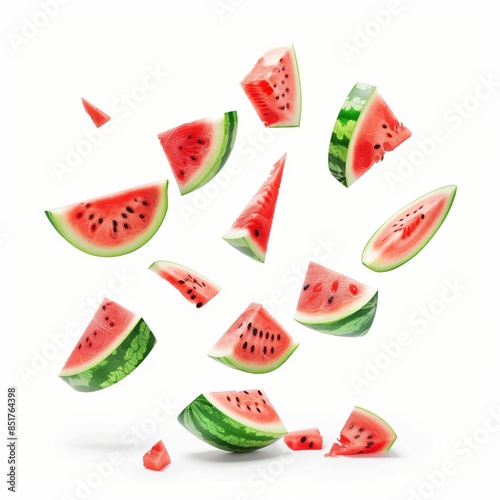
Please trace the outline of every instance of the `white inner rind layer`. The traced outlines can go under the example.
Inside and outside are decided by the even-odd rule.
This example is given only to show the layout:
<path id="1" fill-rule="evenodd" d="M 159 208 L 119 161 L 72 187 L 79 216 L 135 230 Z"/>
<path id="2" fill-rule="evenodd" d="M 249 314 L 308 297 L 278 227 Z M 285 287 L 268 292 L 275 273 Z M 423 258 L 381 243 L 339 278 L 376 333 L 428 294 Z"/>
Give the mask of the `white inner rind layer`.
<path id="1" fill-rule="evenodd" d="M 130 322 L 123 326 L 122 334 L 116 336 L 112 343 L 110 343 L 106 349 L 96 352 L 95 356 L 85 363 L 80 364 L 79 366 L 72 369 L 63 369 L 58 376 L 62 377 L 66 377 L 80 374 L 92 368 L 104 360 L 116 350 L 135 328 L 141 319 L 138 315 L 134 315 L 130 321 Z"/>
<path id="2" fill-rule="evenodd" d="M 234 246 L 250 250 L 260 262 L 264 262 L 266 257 L 266 253 L 256 244 L 255 244 L 251 234 L 250 233 L 247 228 L 241 228 L 235 229 L 231 228 L 221 237 L 227 241 Z"/>

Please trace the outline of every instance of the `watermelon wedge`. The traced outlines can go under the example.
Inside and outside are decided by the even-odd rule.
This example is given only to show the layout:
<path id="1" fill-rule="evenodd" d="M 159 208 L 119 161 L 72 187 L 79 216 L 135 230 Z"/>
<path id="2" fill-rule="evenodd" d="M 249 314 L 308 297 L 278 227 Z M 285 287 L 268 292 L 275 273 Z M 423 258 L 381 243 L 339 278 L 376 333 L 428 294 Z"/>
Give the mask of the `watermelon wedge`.
<path id="1" fill-rule="evenodd" d="M 197 308 L 201 308 L 209 301 L 218 294 L 221 288 L 213 282 L 204 276 L 185 266 L 169 261 L 155 261 L 149 268 L 176 288 L 186 299 L 195 304 Z"/>
<path id="2" fill-rule="evenodd" d="M 161 470 L 171 463 L 171 460 L 168 452 L 162 440 L 160 440 L 148 451 L 144 454 L 143 459 L 143 463 L 144 467 L 155 471 L 159 471 Z"/>
<path id="3" fill-rule="evenodd" d="M 384 159 L 385 152 L 391 151 L 411 136 L 410 130 L 401 124 L 386 103 L 375 86 L 357 82 L 344 102 L 336 120 L 331 137 L 328 158 L 330 173 L 342 184 L 347 187 L 351 185 L 371 168 L 375 163 Z"/>
<path id="4" fill-rule="evenodd" d="M 212 446 L 226 451 L 238 453 L 254 451 L 274 443 L 287 433 L 282 421 L 264 391 L 259 389 L 250 390 L 203 393 L 186 406 L 178 417 L 179 423 L 195 436 Z"/>
<path id="5" fill-rule="evenodd" d="M 158 134 L 158 138 L 169 163 L 181 194 L 183 195 L 201 187 L 210 181 L 222 168 L 226 162 L 233 148 L 237 133 L 238 119 L 236 110 L 220 115 L 201 119 L 180 125 Z"/>
<path id="6" fill-rule="evenodd" d="M 111 117 L 95 106 L 85 99 L 81 98 L 83 105 L 85 110 L 92 120 L 95 126 L 98 128 L 108 122 L 111 118 Z"/>
<path id="7" fill-rule="evenodd" d="M 324 456 L 329 457 L 344 455 L 368 454 L 377 453 L 385 453 L 389 451 L 396 439 L 397 435 L 389 424 L 377 415 L 361 407 L 355 406 L 341 431 L 340 436 L 337 442 L 333 444 L 329 452 Z"/>
<path id="8" fill-rule="evenodd" d="M 234 222 L 229 230 L 223 235 L 223 239 L 240 251 L 246 255 L 260 262 L 264 262 L 266 257 L 269 239 L 285 162 L 286 158 L 286 153 L 275 164 L 268 178 L 263 184 L 259 190 L 248 203 L 240 215 Z"/>
<path id="9" fill-rule="evenodd" d="M 60 207 L 45 212 L 49 220 L 60 235 L 75 247 L 82 251 L 92 255 L 106 257 L 123 255 L 131 252 L 139 248 L 149 241 L 159 228 L 165 217 L 168 205 L 168 181 L 160 182 L 133 188 L 108 195 Z"/>
<path id="10" fill-rule="evenodd" d="M 291 355 L 299 345 L 271 315 L 270 315 L 261 304 L 251 303 L 245 310 L 234 322 L 208 353 L 208 356 L 229 366 L 250 373 L 266 373 L 274 370 L 281 366 Z"/>
<path id="11" fill-rule="evenodd" d="M 284 436 L 284 442 L 292 451 L 309 450 L 321 450 L 323 446 L 323 439 L 318 428 L 309 428 L 290 432 Z"/>
<path id="12" fill-rule="evenodd" d="M 402 265 L 412 258 L 422 250 L 432 238 L 446 218 L 455 198 L 457 185 L 448 185 L 435 190 L 420 197 L 399 210 L 376 231 L 365 246 L 362 255 L 362 263 L 367 267 L 378 272 L 390 271 Z"/>
<path id="13" fill-rule="evenodd" d="M 294 317 L 294 319 L 305 326 L 325 333 L 342 336 L 361 336 L 366 334 L 372 325 L 376 312 L 378 300 L 378 291 L 362 283 L 314 262 L 310 262 L 302 288 Z"/>
<path id="14" fill-rule="evenodd" d="M 301 86 L 299 72 L 294 48 L 291 43 L 274 45 L 261 56 L 252 69 L 245 77 L 240 84 L 261 120 L 266 127 L 296 127 L 300 125 L 301 115 Z"/>
<path id="15" fill-rule="evenodd" d="M 106 388 L 121 380 L 138 367 L 154 347 L 156 340 L 153 334 L 144 320 L 124 307 L 109 299 L 105 298 L 100 305 L 66 362 L 58 376 L 77 391 L 90 392 Z"/>

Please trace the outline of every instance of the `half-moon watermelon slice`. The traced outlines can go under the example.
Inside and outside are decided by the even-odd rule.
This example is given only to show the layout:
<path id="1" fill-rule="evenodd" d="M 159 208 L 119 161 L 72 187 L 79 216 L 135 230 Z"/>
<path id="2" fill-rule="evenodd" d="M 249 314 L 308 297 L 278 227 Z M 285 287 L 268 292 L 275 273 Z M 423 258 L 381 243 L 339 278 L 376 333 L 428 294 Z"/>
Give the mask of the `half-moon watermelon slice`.
<path id="1" fill-rule="evenodd" d="M 299 72 L 294 48 L 292 44 L 276 44 L 271 47 L 256 63 L 252 69 L 241 82 L 242 87 L 262 122 L 266 127 L 296 127 L 300 125 L 301 113 L 301 86 Z"/>
<path id="2" fill-rule="evenodd" d="M 432 238 L 444 221 L 453 203 L 457 189 L 457 185 L 448 185 L 426 194 L 407 205 L 391 217 L 375 232 L 366 245 L 362 254 L 362 263 L 367 267 L 378 272 L 384 272 L 397 268 L 412 258 L 421 251 Z"/>
<path id="3" fill-rule="evenodd" d="M 223 450 L 237 453 L 254 451 L 274 443 L 287 433 L 286 429 L 278 414 L 263 390 L 259 389 L 252 390 L 203 393 L 186 406 L 178 417 L 178 422 L 195 436 L 212 446 Z"/>
<path id="4" fill-rule="evenodd" d="M 233 148 L 236 137 L 238 122 L 237 111 L 231 111 L 220 115 L 202 119 L 183 124 L 159 134 L 158 138 L 172 170 L 175 179 L 182 195 L 199 188 L 209 182 L 222 168 L 226 162 Z"/>
<path id="5" fill-rule="evenodd" d="M 375 86 L 357 82 L 344 102 L 336 120 L 331 137 L 328 157 L 330 173 L 341 183 L 347 187 L 351 185 L 371 168 L 375 163 L 384 159 L 385 152 L 391 151 L 411 136 L 411 131 L 400 123 Z"/>
<path id="6" fill-rule="evenodd" d="M 223 235 L 223 239 L 243 253 L 260 262 L 264 262 L 266 257 L 269 240 L 286 157 L 285 153 L 275 164 L 268 178 L 263 184 L 257 193 L 253 196 L 240 215 L 234 222 L 229 230 Z"/>
<path id="7" fill-rule="evenodd" d="M 375 414 L 361 407 L 355 406 L 341 431 L 340 435 L 337 442 L 333 444 L 329 452 L 324 456 L 329 457 L 344 455 L 369 454 L 376 453 L 384 453 L 388 452 L 394 443 L 397 437 L 396 433 L 387 422 Z"/>
<path id="8" fill-rule="evenodd" d="M 154 347 L 156 340 L 153 334 L 144 320 L 124 307 L 109 299 L 105 298 L 101 303 L 66 362 L 59 376 L 75 390 L 85 392 L 97 391 L 110 386 L 121 380 L 138 367 Z"/>
<path id="9" fill-rule="evenodd" d="M 315 262 L 310 262 L 299 298 L 294 319 L 303 325 L 321 332 L 341 336 L 361 336 L 366 334 L 374 321 L 378 300 L 378 293 L 375 289 L 342 274 L 327 268 Z"/>
<path id="10" fill-rule="evenodd" d="M 251 303 L 246 309 L 234 322 L 208 353 L 208 356 L 229 366 L 250 373 L 266 373 L 274 370 L 281 366 L 291 355 L 299 345 L 291 336 L 265 309 L 261 304 Z"/>
<path id="11" fill-rule="evenodd" d="M 147 243 L 158 230 L 166 215 L 168 204 L 168 180 L 118 192 L 108 195 L 64 206 L 45 212 L 48 218 L 57 231 L 70 243 L 80 250 L 92 255 L 107 257 L 123 255 L 132 252 Z"/>
<path id="12" fill-rule="evenodd" d="M 197 308 L 201 308 L 209 301 L 218 294 L 221 289 L 219 286 L 204 276 L 187 267 L 174 262 L 164 261 L 156 261 L 148 268 L 167 281 L 177 289 L 186 299 L 195 304 Z"/>
<path id="13" fill-rule="evenodd" d="M 92 120 L 95 126 L 98 128 L 108 122 L 111 118 L 111 117 L 82 97 L 81 99 L 85 110 Z"/>

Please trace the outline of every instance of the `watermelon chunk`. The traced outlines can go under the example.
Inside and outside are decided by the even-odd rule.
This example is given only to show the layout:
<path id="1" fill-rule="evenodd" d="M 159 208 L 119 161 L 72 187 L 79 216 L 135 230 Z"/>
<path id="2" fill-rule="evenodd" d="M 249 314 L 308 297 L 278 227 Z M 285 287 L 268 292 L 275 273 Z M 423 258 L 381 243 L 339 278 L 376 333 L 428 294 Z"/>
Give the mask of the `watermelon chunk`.
<path id="1" fill-rule="evenodd" d="M 155 337 L 144 320 L 124 307 L 109 299 L 105 298 L 100 305 L 66 362 L 58 376 L 77 391 L 88 392 L 100 390 L 108 387 L 123 379 L 142 363 L 156 343 Z"/>
<path id="2" fill-rule="evenodd" d="M 260 389 L 250 389 L 252 390 L 203 393 L 186 406 L 178 416 L 179 423 L 195 436 L 212 446 L 223 450 L 237 453 L 254 451 L 272 444 L 288 433 L 283 423 L 264 391 Z"/>
<path id="3" fill-rule="evenodd" d="M 240 251 L 246 255 L 260 262 L 264 262 L 266 257 L 269 239 L 271 230 L 286 157 L 285 153 L 275 164 L 268 178 L 257 192 L 248 203 L 240 215 L 233 223 L 230 229 L 223 235 L 223 239 Z"/>
<path id="4" fill-rule="evenodd" d="M 195 304 L 197 308 L 201 308 L 209 301 L 218 294 L 221 288 L 213 282 L 204 276 L 185 266 L 169 261 L 156 261 L 148 268 L 167 281 L 177 289 L 186 299 Z"/>
<path id="5" fill-rule="evenodd" d="M 336 120 L 331 137 L 328 157 L 330 173 L 341 183 L 347 187 L 351 185 L 371 168 L 376 163 L 384 159 L 385 152 L 391 151 L 411 136 L 410 130 L 401 124 L 386 103 L 375 86 L 358 82 L 353 88 L 344 102 Z"/>
<path id="6" fill-rule="evenodd" d="M 375 232 L 366 245 L 362 254 L 362 263 L 367 267 L 378 272 L 382 272 L 392 270 L 402 265 L 412 258 L 422 250 L 432 238 L 444 221 L 453 203 L 456 194 L 457 186 L 453 185 L 448 185 L 421 196 L 401 209 L 390 218 Z"/>
<path id="7" fill-rule="evenodd" d="M 271 315 L 270 315 L 261 304 L 251 303 L 245 310 L 234 322 L 207 354 L 212 358 L 231 367 L 250 373 L 266 373 L 274 370 L 281 366 L 291 355 L 299 345 Z"/>
<path id="8" fill-rule="evenodd" d="M 284 436 L 284 442 L 292 451 L 309 450 L 321 450 L 323 446 L 323 439 L 318 428 L 309 428 L 290 432 Z"/>
<path id="9" fill-rule="evenodd" d="M 378 300 L 378 291 L 360 282 L 314 262 L 310 262 L 299 298 L 294 319 L 305 326 L 325 333 L 342 336 L 361 336 L 366 334 L 372 325 L 376 312 Z"/>
<path id="10" fill-rule="evenodd" d="M 260 57 L 252 69 L 241 82 L 241 86 L 261 120 L 266 127 L 296 127 L 300 125 L 301 115 L 301 85 L 297 61 L 294 48 L 291 43 L 274 45 Z"/>
<path id="11" fill-rule="evenodd" d="M 101 127 L 103 125 L 109 121 L 111 117 L 95 106 L 85 99 L 81 98 L 84 108 L 87 113 L 90 117 L 97 128 Z"/>
<path id="12" fill-rule="evenodd" d="M 147 468 L 155 471 L 159 471 L 163 469 L 172 462 L 168 452 L 162 440 L 159 440 L 143 457 L 143 465 Z"/>
<path id="13" fill-rule="evenodd" d="M 385 453 L 389 451 L 396 439 L 397 435 L 389 424 L 377 415 L 361 407 L 355 406 L 344 426 L 341 432 L 337 442 L 333 444 L 329 452 L 325 456 L 329 457 L 343 455 L 367 454 L 378 453 Z"/>
<path id="14" fill-rule="evenodd" d="M 170 165 L 173 174 L 182 195 L 199 188 L 209 182 L 222 168 L 226 162 L 233 148 L 236 137 L 238 122 L 237 111 L 231 111 L 220 115 L 201 119 L 180 125 L 158 134 L 158 138 Z"/>
<path id="15" fill-rule="evenodd" d="M 149 241 L 159 228 L 165 217 L 168 205 L 168 180 L 157 183 L 146 185 L 64 206 L 45 212 L 49 220 L 62 237 L 78 249 L 92 255 L 107 257 L 127 254 L 139 248 Z"/>

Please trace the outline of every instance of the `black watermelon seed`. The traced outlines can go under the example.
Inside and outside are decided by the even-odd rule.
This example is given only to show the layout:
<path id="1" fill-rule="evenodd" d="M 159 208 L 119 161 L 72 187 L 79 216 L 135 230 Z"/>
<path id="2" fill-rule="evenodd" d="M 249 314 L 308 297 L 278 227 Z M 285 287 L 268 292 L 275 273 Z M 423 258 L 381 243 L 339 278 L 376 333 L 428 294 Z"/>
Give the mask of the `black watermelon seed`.
<path id="1" fill-rule="evenodd" d="M 265 338 L 268 339 L 269 337 L 269 332 L 266 332 Z"/>
<path id="2" fill-rule="evenodd" d="M 203 304 L 204 303 L 200 302 L 196 304 L 197 309 L 198 308 L 202 307 Z"/>
<path id="3" fill-rule="evenodd" d="M 82 348 L 81 347 L 81 344 L 79 344 L 78 349 Z"/>
<path id="4" fill-rule="evenodd" d="M 98 221 L 99 224 L 102 224 L 103 222 L 103 218 L 99 218 Z"/>
<path id="5" fill-rule="evenodd" d="M 94 214 L 90 214 L 89 217 L 90 221 L 91 220 L 94 218 Z"/>
<path id="6" fill-rule="evenodd" d="M 190 288 L 187 292 L 187 294 L 191 294 L 193 290 L 191 289 Z"/>
<path id="7" fill-rule="evenodd" d="M 238 396 L 237 397 L 236 395 L 236 400 L 239 404 L 240 400 Z"/>
<path id="8" fill-rule="evenodd" d="M 192 137 L 191 133 L 190 136 L 189 134 L 187 138 L 189 139 L 193 138 Z"/>
<path id="9" fill-rule="evenodd" d="M 91 227 L 91 230 L 94 231 L 96 230 L 96 226 L 94 223 Z"/>
<path id="10" fill-rule="evenodd" d="M 115 220 L 112 221 L 113 226 L 117 227 L 115 226 L 117 226 L 117 221 Z"/>
<path id="11" fill-rule="evenodd" d="M 256 408 L 257 412 L 261 413 L 261 411 L 258 407 Z"/>
<path id="12" fill-rule="evenodd" d="M 252 345 L 250 351 L 253 353 L 255 349 L 255 347 L 256 346 Z"/>
<path id="13" fill-rule="evenodd" d="M 308 289 L 310 285 L 311 284 L 306 284 L 303 288 L 304 291 Z"/>
<path id="14" fill-rule="evenodd" d="M 373 446 L 373 442 L 372 441 L 368 441 L 367 445 L 371 446 L 372 444 Z"/>
<path id="15" fill-rule="evenodd" d="M 242 322 L 238 327 L 238 329 L 242 327 L 241 326 L 244 324 Z"/>
<path id="16" fill-rule="evenodd" d="M 359 432 L 363 432 L 364 430 L 364 428 L 359 428 Z"/>
<path id="17" fill-rule="evenodd" d="M 386 126 L 388 125 L 384 124 L 381 126 L 385 129 L 388 127 Z"/>
<path id="18" fill-rule="evenodd" d="M 250 330 L 252 325 L 251 323 L 252 322 L 248 323 L 247 328 L 249 330 Z"/>
<path id="19" fill-rule="evenodd" d="M 78 213 L 77 216 L 77 218 L 81 218 L 83 214 L 82 213 Z"/>
<path id="20" fill-rule="evenodd" d="M 97 334 L 97 333 L 95 330 L 93 334 L 94 334 L 95 337 Z"/>
<path id="21" fill-rule="evenodd" d="M 251 411 L 251 407 L 248 405 L 247 404 L 247 409 Z"/>
<path id="22" fill-rule="evenodd" d="M 240 334 L 240 338 L 244 337 L 243 336 L 243 334 Z"/>
<path id="23" fill-rule="evenodd" d="M 264 355 L 268 354 L 267 353 L 267 348 L 268 347 L 264 346 L 263 351 Z"/>
<path id="24" fill-rule="evenodd" d="M 200 144 L 203 144 L 203 140 L 202 139 L 198 139 L 198 141 L 196 141 Z"/>
<path id="25" fill-rule="evenodd" d="M 85 341 L 88 343 L 89 339 L 88 336 Z"/>
<path id="26" fill-rule="evenodd" d="M 305 442 L 307 438 L 305 437 L 307 436 L 303 436 L 303 438 L 302 436 L 300 440 L 303 444 Z"/>
<path id="27" fill-rule="evenodd" d="M 312 448 L 313 444 L 312 440 L 311 442 L 310 440 L 309 447 L 310 448 Z"/>
<path id="28" fill-rule="evenodd" d="M 242 391 L 246 394 L 248 394 L 250 393 L 246 390 Z"/>
<path id="29" fill-rule="evenodd" d="M 334 297 L 332 296 L 330 296 L 328 300 L 328 303 L 331 303 L 333 301 Z"/>
<path id="30" fill-rule="evenodd" d="M 380 144 L 375 144 L 374 147 L 374 149 L 379 149 L 380 148 Z"/>
<path id="31" fill-rule="evenodd" d="M 140 214 L 139 216 L 142 220 L 143 218 L 144 220 L 145 216 L 144 214 Z"/>
<path id="32" fill-rule="evenodd" d="M 255 337 L 256 336 L 258 332 L 257 328 L 253 328 L 252 333 Z"/>
<path id="33" fill-rule="evenodd" d="M 190 157 L 194 162 L 196 159 L 197 158 L 193 155 L 191 155 Z"/>
<path id="34" fill-rule="evenodd" d="M 354 439 L 358 439 L 360 436 L 358 433 L 354 438 Z"/>
<path id="35" fill-rule="evenodd" d="M 277 336 L 277 340 L 280 341 L 281 340 L 281 336 L 279 333 Z"/>
<path id="36" fill-rule="evenodd" d="M 126 211 L 130 213 L 134 213 L 134 211 L 131 207 L 127 206 L 126 209 Z"/>
<path id="37" fill-rule="evenodd" d="M 425 215 L 423 214 L 421 214 L 421 219 L 424 219 Z"/>
<path id="38" fill-rule="evenodd" d="M 248 344 L 246 341 L 245 341 L 242 347 L 243 349 L 247 349 L 246 348 Z"/>
<path id="39" fill-rule="evenodd" d="M 185 281 L 183 280 L 179 280 L 178 283 L 181 284 L 185 284 Z"/>
<path id="40" fill-rule="evenodd" d="M 263 331 L 260 331 L 259 333 L 259 337 L 262 338 L 263 336 Z"/>
<path id="41" fill-rule="evenodd" d="M 197 299 L 196 298 L 196 295 L 192 295 L 191 298 L 193 300 Z"/>
<path id="42" fill-rule="evenodd" d="M 259 389 L 258 391 L 258 394 L 261 395 L 262 395 L 262 393 Z"/>
<path id="43" fill-rule="evenodd" d="M 90 203 L 88 203 L 85 205 L 87 209 L 88 208 L 90 207 Z"/>
<path id="44" fill-rule="evenodd" d="M 271 347 L 271 354 L 274 354 L 274 347 Z"/>
<path id="45" fill-rule="evenodd" d="M 226 396 L 227 400 L 230 401 L 231 401 L 230 396 Z"/>
<path id="46" fill-rule="evenodd" d="M 123 213 L 120 215 L 124 218 L 127 218 L 127 214 Z"/>
<path id="47" fill-rule="evenodd" d="M 148 204 L 148 202 L 146 201 L 142 201 L 142 204 L 145 206 L 149 205 Z"/>
<path id="48" fill-rule="evenodd" d="M 124 228 L 126 229 L 130 228 L 129 227 L 128 223 L 124 223 Z"/>
<path id="49" fill-rule="evenodd" d="M 370 435 L 369 434 L 368 439 L 370 439 L 374 436 Z"/>
<path id="50" fill-rule="evenodd" d="M 89 345 L 89 349 L 92 345 L 92 344 L 90 341 Z"/>
<path id="51" fill-rule="evenodd" d="M 112 321 L 112 323 L 110 323 L 110 326 L 113 327 L 115 325 Z"/>
<path id="52" fill-rule="evenodd" d="M 117 233 L 117 227 L 115 226 L 113 226 L 113 232 L 116 233 Z"/>
<path id="53" fill-rule="evenodd" d="M 275 336 L 273 333 L 271 336 L 271 341 L 274 341 Z"/>
<path id="54" fill-rule="evenodd" d="M 258 237 L 259 236 L 259 232 L 256 228 L 254 231 L 255 236 Z"/>

